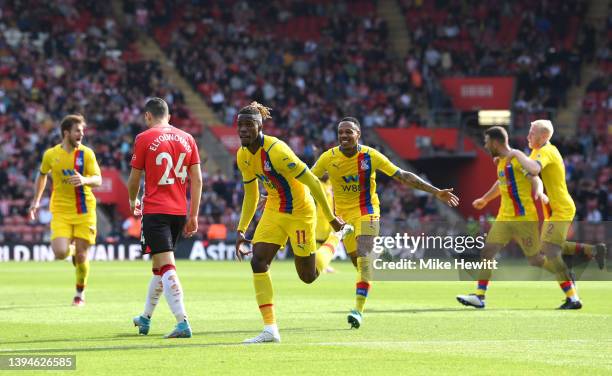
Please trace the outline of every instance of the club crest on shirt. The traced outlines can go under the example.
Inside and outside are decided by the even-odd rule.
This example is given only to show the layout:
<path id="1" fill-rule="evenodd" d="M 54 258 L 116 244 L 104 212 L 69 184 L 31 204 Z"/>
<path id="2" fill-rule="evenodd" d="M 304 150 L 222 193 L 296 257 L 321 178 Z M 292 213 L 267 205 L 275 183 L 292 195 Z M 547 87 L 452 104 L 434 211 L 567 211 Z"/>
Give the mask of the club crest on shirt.
<path id="1" fill-rule="evenodd" d="M 360 168 L 363 172 L 364 171 L 369 169 L 369 165 L 367 160 L 362 160 L 360 164 Z"/>
<path id="2" fill-rule="evenodd" d="M 267 159 L 264 163 L 263 168 L 263 170 L 268 172 L 272 171 L 272 167 L 269 161 Z"/>
<path id="3" fill-rule="evenodd" d="M 75 165 L 79 167 L 83 165 L 83 159 L 82 157 L 78 157 L 75 162 Z"/>

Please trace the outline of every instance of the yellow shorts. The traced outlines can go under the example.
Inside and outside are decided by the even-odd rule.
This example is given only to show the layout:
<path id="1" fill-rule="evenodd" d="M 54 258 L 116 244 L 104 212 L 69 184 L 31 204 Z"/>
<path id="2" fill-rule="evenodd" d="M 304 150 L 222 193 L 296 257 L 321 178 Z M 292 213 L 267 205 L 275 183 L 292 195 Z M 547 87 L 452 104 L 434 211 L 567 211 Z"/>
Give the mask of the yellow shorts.
<path id="1" fill-rule="evenodd" d="M 80 238 L 88 241 L 90 245 L 96 244 L 95 243 L 97 231 L 96 215 L 87 215 L 83 216 L 77 220 L 69 216 L 53 215 L 50 226 L 51 228 L 51 240 L 58 238 L 66 238 L 71 239 Z"/>
<path id="2" fill-rule="evenodd" d="M 531 221 L 509 221 L 501 219 L 494 222 L 487 236 L 486 241 L 487 243 L 491 243 L 505 245 L 513 239 L 517 242 L 526 256 L 535 256 L 540 251 L 539 230 L 539 224 L 537 220 Z"/>
<path id="3" fill-rule="evenodd" d="M 356 238 L 361 235 L 378 236 L 380 232 L 380 215 L 370 214 L 344 220 L 355 228 L 355 232 L 345 237 L 343 241 L 347 253 L 354 253 L 357 249 L 357 242 Z"/>
<path id="4" fill-rule="evenodd" d="M 544 221 L 542 226 L 541 241 L 550 243 L 562 246 L 565 241 L 566 241 L 568 233 L 571 227 L 572 221 L 570 220 L 558 220 L 548 219 Z"/>
<path id="5" fill-rule="evenodd" d="M 315 230 L 315 217 L 297 217 L 291 214 L 277 212 L 265 211 L 257 226 L 253 239 L 253 244 L 260 243 L 267 243 L 278 244 L 280 248 L 285 245 L 288 239 L 290 240 L 294 255 L 302 257 L 307 257 L 316 251 Z"/>

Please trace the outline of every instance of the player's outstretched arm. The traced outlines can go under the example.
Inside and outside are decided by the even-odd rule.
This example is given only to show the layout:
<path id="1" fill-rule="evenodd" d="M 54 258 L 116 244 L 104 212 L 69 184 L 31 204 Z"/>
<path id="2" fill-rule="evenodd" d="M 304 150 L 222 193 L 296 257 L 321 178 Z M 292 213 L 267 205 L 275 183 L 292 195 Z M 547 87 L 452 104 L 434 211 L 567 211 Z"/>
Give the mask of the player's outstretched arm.
<path id="1" fill-rule="evenodd" d="M 339 218 L 335 216 L 325 194 L 320 181 L 307 167 L 296 179 L 305 185 L 310 189 L 311 193 L 315 200 L 322 208 L 324 216 L 328 220 L 334 231 L 340 231 L 345 223 Z"/>
<path id="2" fill-rule="evenodd" d="M 194 164 L 189 167 L 190 189 L 190 208 L 186 224 L 184 230 L 184 234 L 187 238 L 192 236 L 198 231 L 198 218 L 203 184 L 200 164 Z"/>
<path id="3" fill-rule="evenodd" d="M 538 176 L 541 171 L 541 166 L 537 161 L 533 160 L 526 155 L 521 151 L 517 149 L 512 149 L 507 156 L 509 162 L 512 158 L 516 158 L 517 160 L 528 173 L 534 176 Z"/>
<path id="4" fill-rule="evenodd" d="M 47 174 L 43 174 L 39 172 L 37 177 L 35 181 L 35 190 L 33 199 L 29 208 L 29 215 L 31 220 L 36 220 L 37 213 L 42 195 L 46 186 L 47 180 Z"/>
<path id="5" fill-rule="evenodd" d="M 399 169 L 393 176 L 394 179 L 402 183 L 403 185 L 431 193 L 438 199 L 443 202 L 452 207 L 458 206 L 459 202 L 459 198 L 452 193 L 453 189 L 440 189 L 428 183 L 415 174 Z"/>
<path id="6" fill-rule="evenodd" d="M 249 243 L 251 240 L 246 239 L 244 235 L 255 214 L 259 200 L 259 189 L 257 180 L 254 179 L 244 183 L 244 196 L 242 206 L 241 214 L 237 230 L 236 251 L 236 258 L 241 261 L 243 257 L 248 254 L 241 249 L 241 245 L 244 243 Z"/>
<path id="7" fill-rule="evenodd" d="M 499 196 L 500 196 L 499 185 L 499 181 L 496 180 L 488 191 L 481 197 L 472 202 L 473 207 L 479 210 L 483 209 L 488 203 Z"/>
<path id="8" fill-rule="evenodd" d="M 131 210 L 136 216 L 135 209 L 140 206 L 140 202 L 137 197 L 139 193 L 140 185 L 140 181 L 142 174 L 142 170 L 136 169 L 137 168 L 132 168 L 128 179 L 127 184 L 130 206 Z"/>

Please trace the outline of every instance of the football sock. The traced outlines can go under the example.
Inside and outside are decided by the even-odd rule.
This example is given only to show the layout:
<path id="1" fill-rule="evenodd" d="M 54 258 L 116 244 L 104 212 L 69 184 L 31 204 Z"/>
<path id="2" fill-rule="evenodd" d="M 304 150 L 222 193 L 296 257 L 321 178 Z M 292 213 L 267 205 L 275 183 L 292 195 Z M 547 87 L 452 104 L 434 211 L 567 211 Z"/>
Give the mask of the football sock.
<path id="1" fill-rule="evenodd" d="M 262 273 L 253 273 L 253 281 L 255 290 L 256 300 L 266 329 L 276 327 L 276 320 L 273 302 L 273 292 L 271 279 L 269 271 Z"/>
<path id="2" fill-rule="evenodd" d="M 356 294 L 356 299 L 355 308 L 358 312 L 363 313 L 369 290 L 371 286 L 370 282 L 372 278 L 371 266 L 369 262 L 369 258 L 361 256 L 357 258 L 357 271 Z"/>
<path id="3" fill-rule="evenodd" d="M 84 294 L 85 285 L 81 285 L 77 284 L 76 287 L 76 292 L 75 297 L 77 297 L 83 300 L 84 300 L 85 292 Z"/>
<path id="4" fill-rule="evenodd" d="M 178 323 L 179 322 L 185 321 L 187 316 L 185 310 L 183 300 L 183 291 L 174 265 L 166 264 L 160 268 L 160 271 L 164 295 L 170 308 Z"/>
<path id="5" fill-rule="evenodd" d="M 480 296 L 483 300 L 485 297 L 489 282 L 489 280 L 487 279 L 479 279 L 477 283 L 476 295 Z"/>
<path id="6" fill-rule="evenodd" d="M 150 281 L 144 309 L 143 316 L 144 316 L 150 319 L 159 301 L 160 296 L 163 292 L 163 287 L 161 274 L 159 269 L 153 269 L 153 275 Z"/>
<path id="7" fill-rule="evenodd" d="M 559 283 L 561 288 L 565 294 L 567 298 L 568 298 L 572 301 L 578 301 L 579 299 L 578 295 L 576 291 L 575 287 L 571 281 L 564 281 Z"/>
<path id="8" fill-rule="evenodd" d="M 76 279 L 76 296 L 84 300 L 84 290 L 87 284 L 88 277 L 89 273 L 89 261 L 87 258 L 84 263 L 76 263 L 75 267 Z"/>
<path id="9" fill-rule="evenodd" d="M 476 293 L 474 293 L 482 298 L 480 299 L 484 299 L 488 286 L 492 276 L 492 269 L 488 268 L 483 268 L 479 270 L 478 276 Z"/>
<path id="10" fill-rule="evenodd" d="M 315 254 L 315 258 L 316 268 L 319 274 L 323 273 L 331 261 L 334 255 L 336 247 L 340 244 L 340 240 L 334 233 L 330 233 L 330 234 L 326 241 L 316 250 Z"/>
<path id="11" fill-rule="evenodd" d="M 562 251 L 563 255 L 578 255 L 583 254 L 589 259 L 593 257 L 594 245 L 583 243 L 569 242 L 565 242 L 562 247 Z"/>
<path id="12" fill-rule="evenodd" d="M 546 258 L 543 267 L 547 270 L 551 271 L 555 276 L 561 288 L 565 294 L 567 298 L 573 301 L 578 301 L 579 299 L 575 285 L 572 281 L 568 280 L 569 274 L 565 265 L 560 255 L 559 257 L 552 259 Z"/>

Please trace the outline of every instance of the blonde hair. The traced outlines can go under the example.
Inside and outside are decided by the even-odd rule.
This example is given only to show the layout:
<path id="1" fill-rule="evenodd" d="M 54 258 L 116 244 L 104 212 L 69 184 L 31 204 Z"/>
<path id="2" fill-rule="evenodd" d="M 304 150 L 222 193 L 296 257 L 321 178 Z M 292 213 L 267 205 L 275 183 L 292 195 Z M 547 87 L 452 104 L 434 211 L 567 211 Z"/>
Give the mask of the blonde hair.
<path id="1" fill-rule="evenodd" d="M 554 132 L 554 130 L 551 120 L 540 119 L 532 122 L 531 125 L 537 129 L 537 130 L 542 132 L 545 133 L 547 142 L 551 138 Z"/>
<path id="2" fill-rule="evenodd" d="M 248 105 L 242 108 L 239 112 L 239 114 L 259 114 L 261 115 L 263 120 L 270 119 L 272 118 L 270 114 L 270 113 L 272 109 L 261 104 L 255 101 L 253 101 Z"/>

